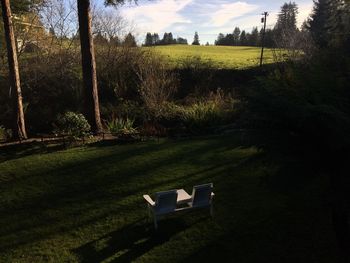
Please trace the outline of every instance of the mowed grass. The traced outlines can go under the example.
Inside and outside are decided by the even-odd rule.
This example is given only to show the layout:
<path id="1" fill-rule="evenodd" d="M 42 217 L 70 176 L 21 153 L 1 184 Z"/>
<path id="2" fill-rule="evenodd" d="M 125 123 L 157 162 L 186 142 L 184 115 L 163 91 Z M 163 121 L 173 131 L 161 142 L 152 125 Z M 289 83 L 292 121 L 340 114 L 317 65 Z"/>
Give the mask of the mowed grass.
<path id="1" fill-rule="evenodd" d="M 113 143 L 104 143 L 61 151 L 47 152 L 37 144 L 28 148 L 0 149 L 0 262 L 216 262 L 334 262 L 335 244 L 329 219 L 324 206 L 324 200 L 320 198 L 319 181 L 297 184 L 282 180 L 289 190 L 274 184 L 265 182 L 266 178 L 274 177 L 279 169 L 277 164 L 266 162 L 264 155 L 253 146 L 243 145 L 240 135 L 175 141 L 165 140 L 158 142 L 153 141 L 127 145 L 117 145 Z M 184 187 L 189 193 L 193 185 L 213 182 L 215 194 L 214 217 L 210 218 L 209 211 L 186 212 L 170 216 L 160 221 L 159 230 L 154 232 L 152 224 L 147 219 L 147 210 L 142 194 Z"/>
<path id="2" fill-rule="evenodd" d="M 159 46 L 148 48 L 164 56 L 172 65 L 181 67 L 182 62 L 193 57 L 200 57 L 205 62 L 209 62 L 215 67 L 229 69 L 241 69 L 258 66 L 260 62 L 261 48 L 257 47 L 244 47 L 239 46 L 235 47 L 231 46 L 203 46 L 181 45 L 169 45 L 165 46 Z M 271 49 L 265 49 L 264 62 L 266 64 L 273 63 L 273 54 Z"/>

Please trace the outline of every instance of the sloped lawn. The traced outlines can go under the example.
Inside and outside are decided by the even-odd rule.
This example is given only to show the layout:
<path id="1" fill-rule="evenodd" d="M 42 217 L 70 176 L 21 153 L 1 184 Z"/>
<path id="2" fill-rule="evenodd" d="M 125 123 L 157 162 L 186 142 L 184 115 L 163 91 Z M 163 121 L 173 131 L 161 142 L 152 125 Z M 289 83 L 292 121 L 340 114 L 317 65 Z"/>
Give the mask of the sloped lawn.
<path id="1" fill-rule="evenodd" d="M 335 243 L 326 204 L 327 200 L 322 193 L 322 180 L 317 178 L 306 183 L 283 176 L 283 169 L 278 160 L 272 161 L 254 147 L 242 145 L 239 138 L 230 136 L 174 141 L 167 140 L 124 145 L 105 143 L 62 151 L 49 151 L 34 145 L 28 148 L 10 149 L 0 149 L 0 262 L 195 262 L 335 262 Z M 209 211 L 194 211 L 170 216 L 159 222 L 159 231 L 154 231 L 152 223 L 146 220 L 147 210 L 141 195 L 176 188 L 184 188 L 191 193 L 192 185 L 213 182 L 215 191 L 214 218 L 210 218 Z"/>

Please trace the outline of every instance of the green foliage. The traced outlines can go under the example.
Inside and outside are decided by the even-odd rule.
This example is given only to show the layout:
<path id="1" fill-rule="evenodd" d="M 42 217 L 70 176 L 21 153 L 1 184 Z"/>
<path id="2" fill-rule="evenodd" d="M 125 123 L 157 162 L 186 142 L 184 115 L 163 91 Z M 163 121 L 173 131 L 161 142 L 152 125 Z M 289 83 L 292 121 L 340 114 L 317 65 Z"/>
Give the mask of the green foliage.
<path id="1" fill-rule="evenodd" d="M 91 127 L 86 119 L 83 114 L 72 112 L 66 112 L 65 114 L 58 117 L 57 122 L 57 128 L 55 132 L 61 134 L 65 134 L 70 136 L 74 138 L 81 138 L 90 134 Z"/>
<path id="2" fill-rule="evenodd" d="M 188 130 L 194 133 L 205 133 L 208 129 L 216 126 L 222 124 L 225 118 L 225 114 L 218 104 L 213 101 L 208 101 L 204 102 L 199 102 L 195 103 L 188 107 L 185 107 L 183 111 L 182 116 L 184 123 Z"/>
<path id="3" fill-rule="evenodd" d="M 0 125 L 0 141 L 5 141 L 11 138 L 12 137 L 12 133 L 11 130 L 7 129 L 3 126 Z"/>
<path id="4" fill-rule="evenodd" d="M 134 127 L 134 120 L 128 118 L 124 119 L 120 118 L 115 118 L 108 122 L 107 123 L 107 127 L 109 131 L 113 134 L 120 135 L 124 135 L 133 134 L 137 131 Z"/>
<path id="5" fill-rule="evenodd" d="M 196 46 L 200 45 L 199 37 L 198 32 L 195 32 L 194 39 L 192 43 L 192 45 L 198 45 Z"/>

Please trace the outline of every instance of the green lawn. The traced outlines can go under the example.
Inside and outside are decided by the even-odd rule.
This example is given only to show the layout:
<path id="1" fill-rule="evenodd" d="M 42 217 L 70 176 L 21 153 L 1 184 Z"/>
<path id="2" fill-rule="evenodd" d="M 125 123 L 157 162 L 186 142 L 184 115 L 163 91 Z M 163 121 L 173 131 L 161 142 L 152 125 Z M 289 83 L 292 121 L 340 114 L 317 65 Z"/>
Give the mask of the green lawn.
<path id="1" fill-rule="evenodd" d="M 42 149 L 39 145 L 28 148 L 0 149 L 0 262 L 206 262 L 307 262 L 334 262 L 334 238 L 325 206 L 325 200 L 320 197 L 320 181 L 297 184 L 293 179 L 265 180 L 278 174 L 280 168 L 278 163 L 267 161 L 266 156 L 254 147 L 242 145 L 241 136 L 227 136 L 175 141 L 166 140 L 120 145 L 104 143 L 62 151 Z M 189 192 L 194 184 L 213 182 L 216 195 L 213 220 L 209 216 L 209 211 L 196 211 L 170 216 L 161 221 L 157 232 L 153 231 L 152 223 L 146 221 L 147 210 L 141 194 L 176 188 L 184 188 Z"/>
<path id="2" fill-rule="evenodd" d="M 174 65 L 179 65 L 180 61 L 192 57 L 199 57 L 205 61 L 210 61 L 215 67 L 220 68 L 240 69 L 245 68 L 251 67 L 258 66 L 260 61 L 261 48 L 255 47 L 249 47 L 215 46 L 198 46 L 176 45 L 169 45 L 167 46 L 158 46 L 150 48 L 152 50 L 163 55 Z M 266 49 L 264 59 L 264 63 L 273 63 L 273 55 L 271 49 Z"/>

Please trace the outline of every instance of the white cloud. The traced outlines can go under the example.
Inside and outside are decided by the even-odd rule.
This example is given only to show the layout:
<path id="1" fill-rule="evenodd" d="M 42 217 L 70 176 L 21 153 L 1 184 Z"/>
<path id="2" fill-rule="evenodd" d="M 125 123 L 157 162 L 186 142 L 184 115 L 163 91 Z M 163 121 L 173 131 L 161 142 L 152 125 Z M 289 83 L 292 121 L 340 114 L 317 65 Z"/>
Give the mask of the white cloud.
<path id="1" fill-rule="evenodd" d="M 232 20 L 232 19 L 241 17 L 258 9 L 258 5 L 249 4 L 245 2 L 236 2 L 234 3 L 226 3 L 219 5 L 218 10 L 210 14 L 211 19 L 211 25 L 217 27 L 221 27 L 225 25 Z"/>
<path id="2" fill-rule="evenodd" d="M 187 6 L 192 3 L 193 0 L 158 0 L 158 1 L 138 6 L 123 8 L 122 13 L 126 18 L 135 22 L 141 31 L 160 32 L 171 26 L 175 24 L 188 24 L 192 21 L 178 13 Z"/>
<path id="3" fill-rule="evenodd" d="M 299 28 L 303 23 L 309 16 L 312 12 L 313 8 L 313 3 L 305 3 L 307 4 L 303 4 L 299 5 L 298 23 Z"/>

